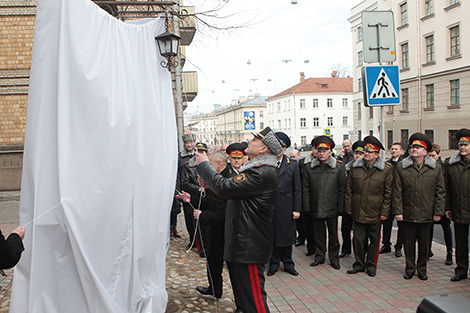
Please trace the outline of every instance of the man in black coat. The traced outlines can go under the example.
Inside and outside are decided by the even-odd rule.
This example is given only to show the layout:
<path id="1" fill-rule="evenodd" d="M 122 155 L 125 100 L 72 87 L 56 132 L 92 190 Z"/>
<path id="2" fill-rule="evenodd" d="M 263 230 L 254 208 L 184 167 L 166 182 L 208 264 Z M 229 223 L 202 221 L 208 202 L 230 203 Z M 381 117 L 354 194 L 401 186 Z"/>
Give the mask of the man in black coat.
<path id="1" fill-rule="evenodd" d="M 0 269 L 8 269 L 13 267 L 19 262 L 22 252 L 24 248 L 22 240 L 24 239 L 25 231 L 24 227 L 15 228 L 6 240 L 0 229 Z"/>
<path id="2" fill-rule="evenodd" d="M 296 162 L 287 157 L 284 153 L 291 143 L 289 138 L 284 132 L 275 132 L 284 148 L 282 153 L 277 156 L 278 166 L 277 170 L 278 178 L 278 191 L 277 204 L 274 210 L 274 217 L 273 221 L 275 232 L 275 242 L 272 255 L 269 264 L 268 276 L 274 275 L 279 268 L 281 260 L 284 266 L 284 271 L 297 277 L 298 273 L 295 269 L 295 265 L 292 259 L 292 246 L 295 242 L 296 236 L 296 219 L 300 217 L 301 203 L 301 190 L 299 169 Z"/>
<path id="3" fill-rule="evenodd" d="M 394 218 L 395 220 L 395 216 L 392 212 L 387 219 L 383 223 L 383 229 L 382 246 L 379 252 L 380 254 L 387 253 L 391 252 L 391 236 L 393 224 Z M 394 142 L 391 147 L 391 158 L 386 162 L 392 165 L 393 171 L 393 175 L 395 176 L 397 164 L 403 160 L 404 149 L 401 142 Z M 395 249 L 395 257 L 402 257 L 403 238 L 403 234 L 402 221 L 397 221 L 397 225 L 398 227 L 396 243 L 394 247 Z M 390 211 L 393 212 L 393 209 Z"/>
<path id="4" fill-rule="evenodd" d="M 278 139 L 272 130 L 268 127 L 257 133 L 253 133 L 254 137 L 248 141 L 248 146 L 245 151 L 250 160 L 242 166 L 240 173 L 232 178 L 225 178 L 214 170 L 204 154 L 196 153 L 197 172 L 214 193 L 220 197 L 228 200 L 227 205 L 225 225 L 225 234 L 224 257 L 227 263 L 231 279 L 233 291 L 237 308 L 236 312 L 270 312 L 267 303 L 267 295 L 265 289 L 264 265 L 268 262 L 272 253 L 273 243 L 273 235 L 272 216 L 276 201 L 277 189 L 276 157 L 283 149 Z"/>

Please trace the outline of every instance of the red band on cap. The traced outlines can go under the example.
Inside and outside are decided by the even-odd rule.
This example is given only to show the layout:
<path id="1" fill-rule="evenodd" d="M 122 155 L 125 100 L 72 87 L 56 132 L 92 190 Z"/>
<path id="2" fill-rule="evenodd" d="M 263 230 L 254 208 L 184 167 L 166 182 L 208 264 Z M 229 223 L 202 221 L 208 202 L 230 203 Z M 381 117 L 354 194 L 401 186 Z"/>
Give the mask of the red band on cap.
<path id="1" fill-rule="evenodd" d="M 424 141 L 420 140 L 415 140 L 412 142 L 412 146 L 415 145 L 421 146 L 427 149 L 428 147 L 426 143 Z"/>
<path id="2" fill-rule="evenodd" d="M 317 146 L 317 148 L 326 148 L 331 149 L 331 146 L 329 144 L 325 143 L 319 143 Z"/>
<path id="3" fill-rule="evenodd" d="M 238 157 L 240 158 L 244 156 L 243 152 L 239 150 L 233 150 L 230 152 L 230 156 L 233 157 Z"/>
<path id="4" fill-rule="evenodd" d="M 365 146 L 366 149 L 376 152 L 380 151 L 380 147 L 377 146 L 371 143 L 367 143 Z"/>

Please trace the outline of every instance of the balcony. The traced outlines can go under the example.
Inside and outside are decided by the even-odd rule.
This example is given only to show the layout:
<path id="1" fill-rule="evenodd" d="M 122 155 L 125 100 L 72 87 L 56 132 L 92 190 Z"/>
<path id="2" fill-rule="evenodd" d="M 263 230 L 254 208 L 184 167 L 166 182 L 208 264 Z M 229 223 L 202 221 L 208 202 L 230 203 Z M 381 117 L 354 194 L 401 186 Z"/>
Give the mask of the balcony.
<path id="1" fill-rule="evenodd" d="M 182 72 L 182 101 L 185 102 L 190 102 L 194 100 L 197 95 L 198 91 L 197 71 L 189 71 L 187 72 Z"/>
<path id="2" fill-rule="evenodd" d="M 179 34 L 181 38 L 180 45 L 185 46 L 190 45 L 195 35 L 196 31 L 196 25 L 195 8 L 191 6 L 181 6 L 180 11 L 185 18 L 180 18 L 180 27 Z"/>

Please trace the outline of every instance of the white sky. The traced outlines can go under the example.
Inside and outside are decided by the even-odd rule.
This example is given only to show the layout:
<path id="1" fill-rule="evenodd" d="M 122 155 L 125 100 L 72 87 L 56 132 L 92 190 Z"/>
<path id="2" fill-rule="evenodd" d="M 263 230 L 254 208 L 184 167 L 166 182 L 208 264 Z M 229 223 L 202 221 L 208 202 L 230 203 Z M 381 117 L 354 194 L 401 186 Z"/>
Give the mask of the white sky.
<path id="1" fill-rule="evenodd" d="M 185 0 L 184 5 L 195 6 L 196 13 L 224 5 L 217 13 L 218 16 L 237 15 L 217 20 L 200 17 L 219 27 L 252 23 L 248 27 L 225 31 L 213 31 L 198 23 L 196 34 L 192 44 L 186 48 L 186 63 L 183 71 L 197 70 L 199 90 L 197 97 L 188 106 L 187 112 L 210 112 L 214 104 L 229 105 L 233 99 L 258 93 L 263 96 L 272 96 L 300 82 L 300 72 L 305 72 L 306 78 L 330 76 L 332 67 L 340 63 L 352 70 L 352 51 L 350 23 L 346 20 L 350 17 L 350 9 L 362 1 L 358 0 L 298 0 L 297 5 L 292 5 L 290 0 L 230 0 L 226 2 L 219 0 Z M 251 65 L 247 65 L 247 60 L 251 60 Z M 281 60 L 293 60 L 286 63 Z"/>

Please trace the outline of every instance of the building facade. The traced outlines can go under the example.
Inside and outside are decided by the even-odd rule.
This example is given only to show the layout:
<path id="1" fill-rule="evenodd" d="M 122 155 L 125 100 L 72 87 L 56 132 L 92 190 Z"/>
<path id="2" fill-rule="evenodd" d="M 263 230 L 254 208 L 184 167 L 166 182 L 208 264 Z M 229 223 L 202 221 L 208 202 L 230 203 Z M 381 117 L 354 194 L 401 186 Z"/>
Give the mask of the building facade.
<path id="1" fill-rule="evenodd" d="M 453 149 L 457 149 L 455 134 L 461 127 L 469 127 L 467 119 L 470 114 L 470 34 L 470 23 L 464 16 L 470 11 L 470 5 L 467 1 L 455 0 L 436 1 L 432 0 L 412 1 L 385 0 L 380 2 L 374 1 L 363 1 L 352 9 L 350 21 L 353 38 L 353 54 L 357 69 L 354 74 L 355 86 L 355 117 L 358 121 L 356 132 L 363 135 L 372 128 L 377 128 L 381 120 L 376 118 L 380 109 L 358 108 L 363 101 L 360 86 L 360 54 L 362 46 L 360 13 L 365 10 L 389 10 L 394 11 L 397 60 L 394 64 L 400 67 L 400 105 L 385 108 L 385 137 L 384 144 L 389 148 L 394 141 L 407 142 L 409 136 L 418 131 L 424 133 L 434 142 L 439 144 L 444 155 L 450 155 Z M 374 111 L 372 120 L 367 113 L 367 110 Z"/>
<path id="2" fill-rule="evenodd" d="M 246 101 L 242 100 L 229 106 L 221 108 L 216 114 L 216 137 L 215 141 L 216 145 L 227 144 L 245 141 L 253 137 L 251 133 L 254 132 L 258 132 L 267 126 L 266 121 L 266 101 L 267 97 L 256 94 L 255 96 L 249 96 Z"/>
<path id="3" fill-rule="evenodd" d="M 195 115 L 192 115 L 190 121 L 186 127 L 186 131 L 190 131 L 196 133 L 197 142 L 201 142 L 205 143 L 212 148 L 216 145 L 216 112 L 212 112 L 210 113 L 203 113 Z"/>
<path id="4" fill-rule="evenodd" d="M 331 136 L 337 145 L 341 145 L 342 141 L 350 138 L 354 131 L 353 124 L 353 109 L 352 94 L 353 88 L 352 83 L 353 79 L 349 77 L 345 78 L 336 77 L 336 72 L 333 72 L 331 77 L 321 78 L 313 78 L 305 79 L 303 71 L 300 75 L 300 83 L 286 90 L 267 99 L 268 122 L 271 127 L 277 131 L 283 131 L 289 136 L 294 147 L 298 147 L 310 143 L 313 138 L 325 134 Z"/>

